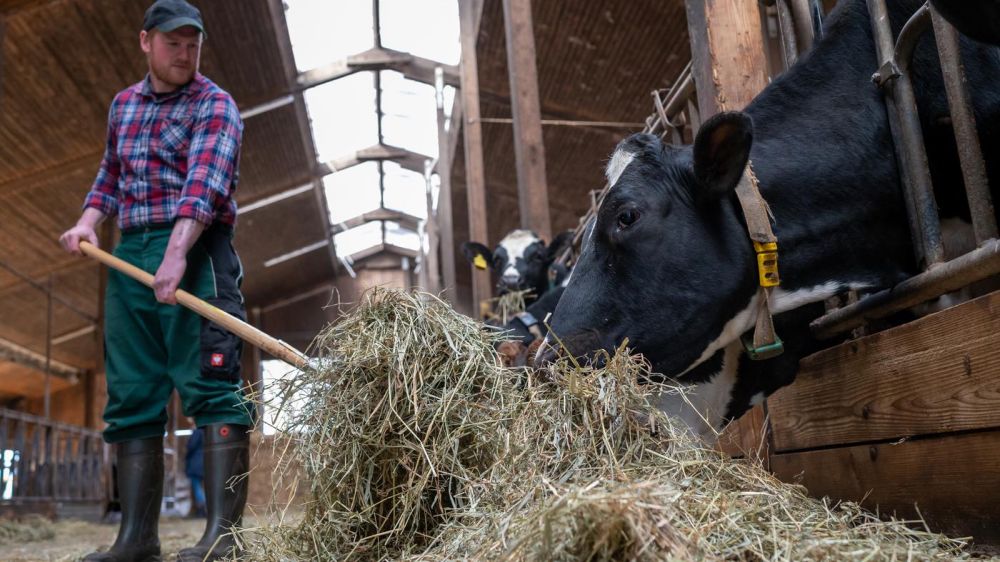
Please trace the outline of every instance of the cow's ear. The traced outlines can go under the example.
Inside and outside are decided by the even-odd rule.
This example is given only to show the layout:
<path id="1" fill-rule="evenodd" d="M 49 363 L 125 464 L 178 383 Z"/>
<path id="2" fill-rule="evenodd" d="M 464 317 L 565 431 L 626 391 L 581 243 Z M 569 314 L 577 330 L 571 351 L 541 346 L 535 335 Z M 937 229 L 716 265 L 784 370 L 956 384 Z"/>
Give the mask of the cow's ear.
<path id="1" fill-rule="evenodd" d="M 747 114 L 740 112 L 723 112 L 712 117 L 701 126 L 696 137 L 693 150 L 694 174 L 699 182 L 697 199 L 716 199 L 730 193 L 739 182 L 749 158 L 753 135 L 753 127 L 751 119 Z"/>
<path id="2" fill-rule="evenodd" d="M 574 232 L 573 230 L 567 230 L 557 234 L 551 244 L 547 246 L 546 250 L 550 259 L 554 259 L 565 249 L 572 244 Z"/>
<path id="3" fill-rule="evenodd" d="M 479 269 L 485 270 L 489 268 L 492 263 L 492 253 L 487 247 L 480 243 L 476 242 L 467 242 L 462 244 L 462 251 L 470 263 Z"/>

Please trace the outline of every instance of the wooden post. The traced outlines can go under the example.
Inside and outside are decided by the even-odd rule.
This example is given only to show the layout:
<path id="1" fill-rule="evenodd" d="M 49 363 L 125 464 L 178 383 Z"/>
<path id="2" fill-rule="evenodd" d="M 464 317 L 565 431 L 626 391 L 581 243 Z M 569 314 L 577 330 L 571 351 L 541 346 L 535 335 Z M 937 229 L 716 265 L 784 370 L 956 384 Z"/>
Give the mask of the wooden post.
<path id="1" fill-rule="evenodd" d="M 699 109 L 703 120 L 721 111 L 743 109 L 767 84 L 766 45 L 760 23 L 759 3 L 740 0 L 685 0 L 687 9 L 689 33 L 691 38 L 692 70 L 697 89 Z"/>
<path id="2" fill-rule="evenodd" d="M 52 296 L 53 284 L 53 277 L 51 273 L 48 278 L 46 298 L 47 296 L 46 340 L 46 345 L 44 391 L 44 416 L 47 421 L 51 421 L 51 368 L 53 308 Z"/>
<path id="3" fill-rule="evenodd" d="M 3 102 L 2 95 L 3 90 L 2 85 L 3 85 L 4 63 L 4 50 L 3 48 L 6 22 L 4 16 L 0 14 L 0 111 L 2 111 Z"/>
<path id="4" fill-rule="evenodd" d="M 439 151 L 437 169 L 440 182 L 440 188 L 436 213 L 439 241 L 441 273 L 443 280 L 444 297 L 453 303 L 456 287 L 456 273 L 455 254 L 456 250 L 454 240 L 451 180 L 451 152 L 448 133 L 445 128 L 444 93 L 444 82 L 443 69 L 439 66 L 435 71 L 435 85 L 437 110 L 438 144 Z M 453 105 L 452 128 L 458 127 Z"/>
<path id="5" fill-rule="evenodd" d="M 488 244 L 484 164 L 482 152 L 482 135 L 480 117 L 478 72 L 476 49 L 478 35 L 476 21 L 481 13 L 483 0 L 469 0 L 459 2 L 462 59 L 461 66 L 461 95 L 463 102 L 465 120 L 464 124 L 465 158 L 470 240 Z M 479 317 L 480 303 L 484 300 L 490 298 L 492 292 L 489 272 L 470 266 L 472 273 L 473 312 Z"/>
<path id="6" fill-rule="evenodd" d="M 721 111 L 742 109 L 768 84 L 767 49 L 758 2 L 739 0 L 685 0 L 691 41 L 692 71 L 697 91 L 699 117 L 703 121 Z M 720 441 L 727 452 L 756 456 L 766 463 L 769 456 L 769 444 L 770 432 L 764 405 L 759 405 L 729 426 Z M 727 443 L 740 444 L 735 450 L 727 447 Z"/>
<path id="7" fill-rule="evenodd" d="M 514 142 L 519 200 L 520 220 L 522 228 L 532 230 L 545 240 L 551 242 L 551 225 L 547 192 L 545 157 L 536 66 L 531 7 L 531 0 L 503 0 L 514 137 Z"/>

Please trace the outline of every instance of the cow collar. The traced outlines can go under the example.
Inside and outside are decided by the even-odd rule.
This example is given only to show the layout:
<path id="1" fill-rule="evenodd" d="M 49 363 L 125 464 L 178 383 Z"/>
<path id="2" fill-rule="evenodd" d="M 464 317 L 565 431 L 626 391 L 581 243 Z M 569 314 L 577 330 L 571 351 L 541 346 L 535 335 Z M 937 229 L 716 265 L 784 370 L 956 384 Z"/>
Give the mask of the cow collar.
<path id="1" fill-rule="evenodd" d="M 773 289 L 779 285 L 777 239 L 771 227 L 771 222 L 774 217 L 759 190 L 759 182 L 753 171 L 752 164 L 749 160 L 735 191 L 744 215 L 749 235 L 755 249 L 758 273 L 758 307 L 754 332 L 752 338 L 743 337 L 743 343 L 750 360 L 761 360 L 774 357 L 783 353 L 783 343 L 775 332 L 770 305 L 770 296 Z"/>

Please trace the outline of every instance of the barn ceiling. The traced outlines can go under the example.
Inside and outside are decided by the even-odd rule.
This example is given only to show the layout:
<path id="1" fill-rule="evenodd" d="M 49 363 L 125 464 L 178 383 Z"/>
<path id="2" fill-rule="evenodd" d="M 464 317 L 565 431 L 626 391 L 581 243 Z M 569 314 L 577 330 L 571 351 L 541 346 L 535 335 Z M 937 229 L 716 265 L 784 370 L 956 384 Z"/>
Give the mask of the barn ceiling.
<path id="1" fill-rule="evenodd" d="M 93 333 L 86 330 L 97 316 L 99 278 L 97 265 L 62 253 L 55 240 L 78 219 L 81 204 L 102 156 L 107 106 L 115 93 L 144 76 L 146 63 L 136 43 L 145 3 L 134 0 L 0 0 L 0 16 L 4 20 L 0 122 L 0 262 L 10 268 L 0 267 L 0 338 L 43 353 L 49 338 L 54 359 L 82 369 L 94 367 L 97 348 Z M 651 91 L 670 86 L 690 58 L 683 0 L 615 0 L 602 3 L 548 0 L 533 2 L 538 71 L 543 119 L 640 123 L 652 112 Z M 298 118 L 295 104 L 286 104 L 245 119 L 245 136 L 237 203 L 248 210 L 239 215 L 236 244 L 246 270 L 245 292 L 249 306 L 265 306 L 335 280 L 330 253 L 318 250 L 267 268 L 264 263 L 325 238 L 324 210 L 312 191 L 292 191 L 313 181 L 316 167 L 307 151 L 308 125 Z M 287 29 L 274 18 L 281 0 L 214 0 L 200 2 L 210 37 L 203 50 L 203 72 L 231 93 L 244 111 L 288 96 Z M 590 203 L 589 192 L 603 185 L 603 166 L 618 140 L 640 128 L 584 126 L 545 126 L 544 136 L 553 228 L 573 228 Z M 508 123 L 483 123 L 490 243 L 519 224 L 512 130 Z M 485 0 L 478 42 L 482 117 L 511 117 L 502 0 Z M 456 246 L 468 239 L 462 149 L 458 149 L 453 171 Z M 46 333 L 46 295 L 27 281 L 44 287 L 50 280 L 58 301 L 53 306 L 53 329 Z M 468 285 L 468 268 L 459 266 L 459 285 Z M 0 369 L 0 394 L 8 372 Z M 266 206 L 251 205 L 268 199 L 280 199 Z"/>

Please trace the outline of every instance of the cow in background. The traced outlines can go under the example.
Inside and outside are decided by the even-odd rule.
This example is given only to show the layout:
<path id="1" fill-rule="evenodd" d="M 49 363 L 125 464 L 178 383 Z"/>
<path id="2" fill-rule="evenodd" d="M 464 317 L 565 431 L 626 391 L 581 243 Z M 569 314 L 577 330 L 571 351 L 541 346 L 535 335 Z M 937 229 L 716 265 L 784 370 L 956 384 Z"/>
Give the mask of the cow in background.
<path id="1" fill-rule="evenodd" d="M 573 231 L 565 231 L 556 236 L 550 246 L 532 231 L 521 229 L 510 231 L 497 245 L 492 252 L 483 244 L 478 242 L 465 242 L 461 248 L 469 262 L 479 269 L 490 269 L 498 276 L 497 288 L 500 295 L 513 291 L 530 291 L 531 295 L 526 300 L 526 304 L 530 304 L 554 287 L 560 285 L 567 275 L 566 268 L 553 264 L 556 258 L 572 241 Z"/>

